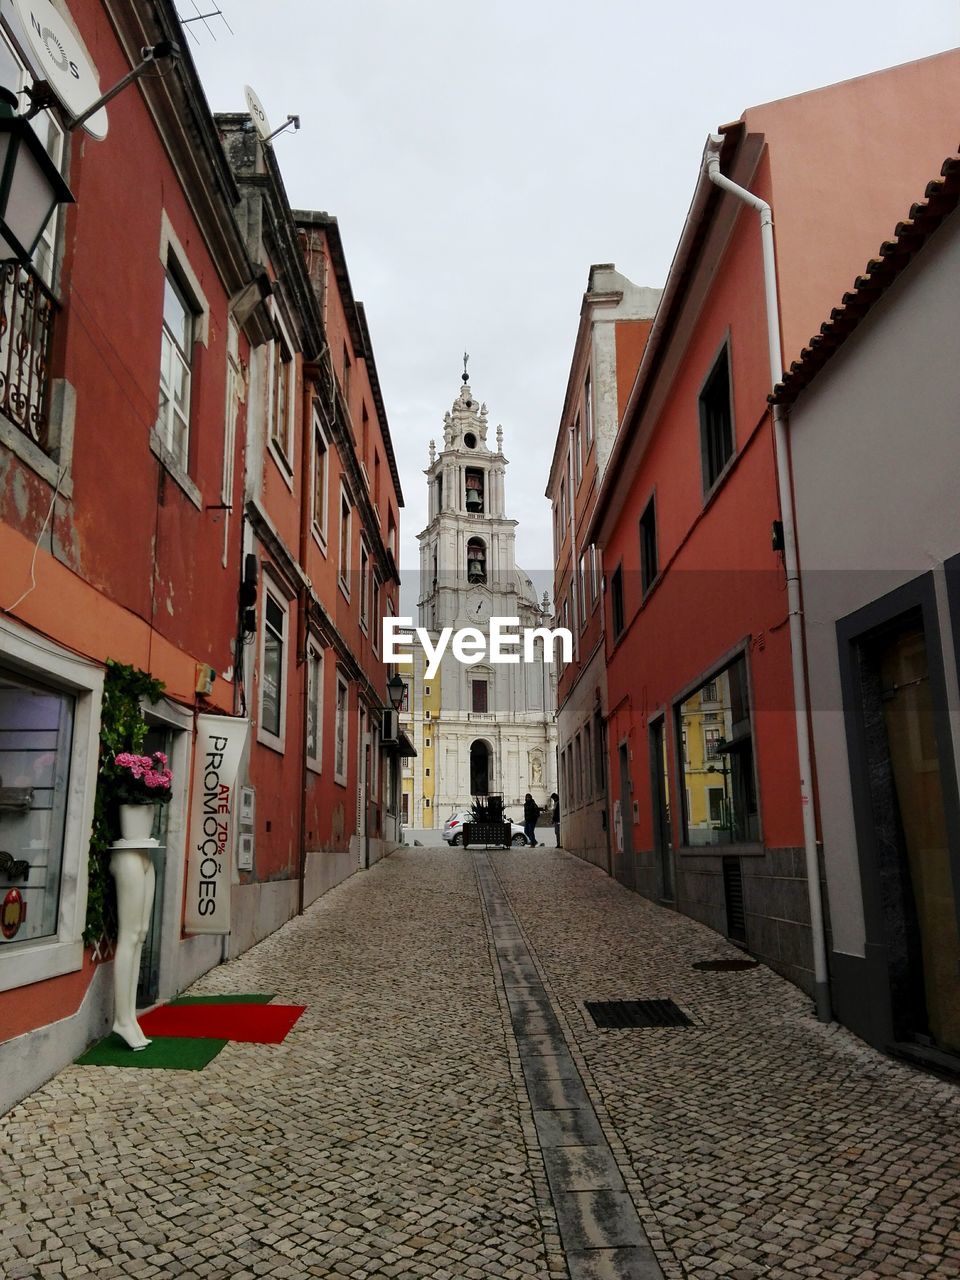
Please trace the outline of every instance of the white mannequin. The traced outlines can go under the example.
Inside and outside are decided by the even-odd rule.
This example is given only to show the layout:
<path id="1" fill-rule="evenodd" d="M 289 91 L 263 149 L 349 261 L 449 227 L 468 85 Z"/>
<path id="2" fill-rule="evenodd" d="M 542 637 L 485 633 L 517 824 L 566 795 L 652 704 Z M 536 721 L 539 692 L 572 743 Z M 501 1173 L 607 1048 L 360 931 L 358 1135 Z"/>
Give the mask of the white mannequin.
<path id="1" fill-rule="evenodd" d="M 115 1016 L 113 1029 L 134 1051 L 146 1048 L 151 1042 L 144 1034 L 136 1019 L 136 995 L 142 949 L 148 930 L 155 889 L 155 870 L 148 848 L 157 845 L 155 840 L 130 842 L 120 841 L 113 845 L 110 868 L 115 880 L 118 910 L 118 935 L 114 962 Z"/>

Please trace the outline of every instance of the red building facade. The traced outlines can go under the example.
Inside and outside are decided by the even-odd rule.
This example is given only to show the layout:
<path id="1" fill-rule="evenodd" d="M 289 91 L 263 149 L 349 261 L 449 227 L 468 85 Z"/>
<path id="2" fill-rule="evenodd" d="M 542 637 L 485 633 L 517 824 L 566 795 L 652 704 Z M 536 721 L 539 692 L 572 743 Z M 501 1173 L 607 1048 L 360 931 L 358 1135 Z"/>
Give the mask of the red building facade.
<path id="1" fill-rule="evenodd" d="M 783 558 L 776 541 L 781 516 L 768 395 L 771 389 L 760 236 L 755 213 L 713 185 L 702 171 L 603 483 L 588 539 L 601 544 L 605 587 L 609 765 L 614 814 L 615 875 L 648 896 L 672 904 L 749 949 L 809 991 L 813 987 L 812 935 L 803 850 L 803 828 Z M 949 148 L 951 95 L 960 59 L 949 54 L 745 112 L 741 121 L 722 130 L 721 171 L 773 206 L 782 343 L 786 362 L 798 353 L 812 317 L 823 311 L 926 171 Z M 831 237 L 817 237 L 817 212 L 831 200 Z"/>
<path id="2" fill-rule="evenodd" d="M 0 849 L 0 898 L 14 891 L 26 905 L 0 941 L 1 1105 L 28 1091 L 108 1027 L 112 1009 L 111 936 L 92 936 L 87 907 L 95 869 L 90 847 L 99 764 L 102 699 L 108 660 L 138 669 L 163 682 L 163 698 L 144 705 L 149 748 L 166 750 L 174 771 L 174 799 L 161 810 L 155 903 L 140 976 L 140 1006 L 174 995 L 212 965 L 266 935 L 324 889 L 387 851 L 396 833 L 397 746 L 379 740 L 386 677 L 375 655 L 380 613 L 396 607 L 399 485 L 364 313 L 351 296 L 335 224 L 326 227 L 330 309 L 341 308 L 355 373 L 351 395 L 343 394 L 326 329 L 327 314 L 270 150 L 253 141 L 253 173 L 231 153 L 207 107 L 174 6 L 165 0 L 139 6 L 78 0 L 62 18 L 108 88 L 129 72 L 144 47 L 174 39 L 184 52 L 161 76 L 144 77 L 108 105 L 109 129 L 103 142 L 69 130 L 66 112 L 52 105 L 34 123 L 77 200 L 51 221 L 31 266 L 3 266 L 3 388 L 0 397 Z M 244 801 L 224 876 L 232 901 L 226 933 L 204 937 L 184 929 L 197 716 L 250 720 L 240 778 Z M 15 92 L 28 89 L 36 72 L 22 32 L 4 22 L 2 64 Z M 265 232 L 255 240 L 242 216 L 256 199 L 265 213 Z M 349 492 L 350 512 L 340 523 L 340 491 Z M 346 538 L 346 580 L 337 572 Z"/>

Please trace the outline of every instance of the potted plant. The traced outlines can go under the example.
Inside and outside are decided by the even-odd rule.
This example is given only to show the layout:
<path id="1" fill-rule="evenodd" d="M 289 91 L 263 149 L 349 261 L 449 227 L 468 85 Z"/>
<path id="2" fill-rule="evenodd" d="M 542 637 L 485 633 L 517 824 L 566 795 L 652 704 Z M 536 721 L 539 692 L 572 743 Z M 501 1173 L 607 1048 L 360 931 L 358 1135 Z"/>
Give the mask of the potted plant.
<path id="1" fill-rule="evenodd" d="M 152 833 L 157 805 L 169 802 L 172 794 L 172 775 L 165 752 L 156 751 L 151 755 L 140 755 L 129 752 L 120 752 L 113 757 L 114 796 L 118 805 L 121 838 L 125 840 L 148 839 Z"/>

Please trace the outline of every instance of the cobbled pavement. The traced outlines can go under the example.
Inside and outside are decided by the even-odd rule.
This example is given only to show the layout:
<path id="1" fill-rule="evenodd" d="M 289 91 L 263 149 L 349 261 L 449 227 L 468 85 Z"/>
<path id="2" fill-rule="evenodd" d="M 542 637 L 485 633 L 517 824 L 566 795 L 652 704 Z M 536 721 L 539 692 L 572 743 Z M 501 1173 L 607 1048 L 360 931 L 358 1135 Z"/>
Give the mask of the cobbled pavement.
<path id="1" fill-rule="evenodd" d="M 0 1272 L 5 1280 L 178 1277 L 398 1277 L 402 1280 L 559 1280 L 567 1271 L 470 851 L 406 849 L 344 884 L 252 951 L 204 976 L 193 993 L 266 991 L 308 1008 L 282 1046 L 231 1044 L 201 1073 L 70 1067 L 0 1120 Z M 647 902 L 565 853 L 541 849 L 490 854 L 665 1277 L 863 1280 L 960 1277 L 960 1088 L 878 1055 L 841 1028 L 818 1025 L 803 994 L 763 967 L 740 973 L 697 973 L 693 961 L 739 954 L 711 930 Z M 690 1029 L 596 1032 L 582 1006 L 585 999 L 672 997 L 697 1024 Z"/>

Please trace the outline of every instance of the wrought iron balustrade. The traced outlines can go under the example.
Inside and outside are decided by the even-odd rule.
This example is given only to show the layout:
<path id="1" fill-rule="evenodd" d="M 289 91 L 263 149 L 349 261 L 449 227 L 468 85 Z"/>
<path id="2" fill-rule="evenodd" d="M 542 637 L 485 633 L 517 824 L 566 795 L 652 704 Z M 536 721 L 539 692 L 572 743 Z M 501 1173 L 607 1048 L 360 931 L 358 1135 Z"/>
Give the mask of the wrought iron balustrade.
<path id="1" fill-rule="evenodd" d="M 48 288 L 32 269 L 15 262 L 0 264 L 0 413 L 42 450 L 50 452 L 48 409 L 49 354 L 54 318 L 60 306 Z"/>

